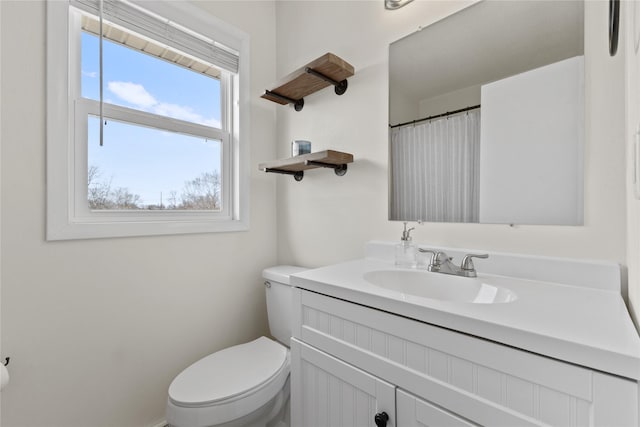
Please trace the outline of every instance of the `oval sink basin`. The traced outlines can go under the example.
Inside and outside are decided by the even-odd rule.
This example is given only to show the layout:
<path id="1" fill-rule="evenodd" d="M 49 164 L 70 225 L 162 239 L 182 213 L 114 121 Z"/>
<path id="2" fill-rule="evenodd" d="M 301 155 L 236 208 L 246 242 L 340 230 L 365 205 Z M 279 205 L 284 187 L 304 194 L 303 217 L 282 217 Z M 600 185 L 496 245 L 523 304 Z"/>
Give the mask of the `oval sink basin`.
<path id="1" fill-rule="evenodd" d="M 375 286 L 400 293 L 403 297 L 408 295 L 418 297 L 454 302 L 483 304 L 506 303 L 514 301 L 518 298 L 511 290 L 485 283 L 482 279 L 474 278 L 468 278 L 424 271 L 402 270 L 380 270 L 365 273 L 363 277 L 368 282 Z"/>

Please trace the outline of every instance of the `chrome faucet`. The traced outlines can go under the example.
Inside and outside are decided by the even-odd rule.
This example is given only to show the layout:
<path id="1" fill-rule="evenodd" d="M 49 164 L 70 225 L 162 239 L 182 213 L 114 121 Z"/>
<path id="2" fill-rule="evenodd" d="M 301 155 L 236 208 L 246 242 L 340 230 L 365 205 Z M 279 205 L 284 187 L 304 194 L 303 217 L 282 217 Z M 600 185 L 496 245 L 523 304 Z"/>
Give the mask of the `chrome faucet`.
<path id="1" fill-rule="evenodd" d="M 432 253 L 431 260 L 427 268 L 428 271 L 465 277 L 478 277 L 473 263 L 472 258 L 488 258 L 488 254 L 468 254 L 464 256 L 460 267 L 457 266 L 452 262 L 453 258 L 448 256 L 445 252 L 419 248 L 419 252 L 424 253 Z"/>

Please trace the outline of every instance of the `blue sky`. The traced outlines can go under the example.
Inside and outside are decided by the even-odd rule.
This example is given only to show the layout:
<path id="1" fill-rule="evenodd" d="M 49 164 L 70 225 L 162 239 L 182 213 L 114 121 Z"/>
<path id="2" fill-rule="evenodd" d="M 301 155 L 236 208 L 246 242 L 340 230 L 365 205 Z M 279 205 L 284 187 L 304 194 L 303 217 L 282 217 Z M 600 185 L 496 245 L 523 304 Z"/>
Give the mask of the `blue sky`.
<path id="1" fill-rule="evenodd" d="M 186 181 L 192 180 L 205 172 L 220 171 L 220 142 L 214 141 L 110 121 L 104 128 L 104 145 L 99 147 L 99 119 L 89 120 L 88 156 L 89 164 L 100 167 L 101 180 L 111 181 L 113 187 L 127 187 L 129 191 L 142 197 L 143 204 L 159 204 L 161 195 L 165 204 L 172 190 L 179 195 Z M 103 93 L 105 102 L 211 126 L 220 127 L 220 86 L 217 80 L 120 45 L 104 40 L 103 45 Z M 96 36 L 82 33 L 82 97 L 99 100 L 99 42 Z"/>

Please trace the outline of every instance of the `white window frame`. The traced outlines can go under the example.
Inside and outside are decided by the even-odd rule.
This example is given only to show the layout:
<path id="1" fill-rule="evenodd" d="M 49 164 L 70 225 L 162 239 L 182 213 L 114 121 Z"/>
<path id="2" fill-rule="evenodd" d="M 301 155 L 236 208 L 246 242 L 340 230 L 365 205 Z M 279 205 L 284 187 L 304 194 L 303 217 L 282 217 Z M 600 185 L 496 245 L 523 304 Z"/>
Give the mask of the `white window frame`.
<path id="1" fill-rule="evenodd" d="M 221 212 L 177 210 L 94 211 L 89 209 L 87 197 L 87 154 L 86 127 L 89 114 L 99 115 L 99 102 L 79 98 L 80 82 L 78 58 L 71 53 L 79 50 L 79 37 L 73 33 L 78 30 L 68 1 L 49 0 L 47 6 L 47 240 L 58 240 L 173 234 L 243 231 L 249 228 L 249 63 L 249 38 L 247 34 L 185 2 L 166 1 L 154 2 L 133 2 L 161 16 L 167 17 L 186 28 L 223 44 L 239 52 L 239 70 L 237 75 L 224 72 L 222 78 L 229 80 L 220 86 L 232 88 L 228 92 L 222 91 L 223 101 L 232 104 L 229 115 L 221 118 L 230 132 L 169 118 L 173 130 L 183 133 L 200 135 L 204 132 L 208 137 L 222 142 L 222 167 L 223 193 L 229 195 Z M 147 114 L 129 108 L 104 104 L 104 116 L 116 120 L 136 115 L 137 123 L 130 120 L 122 120 L 135 125 L 151 120 Z M 241 116 L 232 112 L 242 110 Z"/>

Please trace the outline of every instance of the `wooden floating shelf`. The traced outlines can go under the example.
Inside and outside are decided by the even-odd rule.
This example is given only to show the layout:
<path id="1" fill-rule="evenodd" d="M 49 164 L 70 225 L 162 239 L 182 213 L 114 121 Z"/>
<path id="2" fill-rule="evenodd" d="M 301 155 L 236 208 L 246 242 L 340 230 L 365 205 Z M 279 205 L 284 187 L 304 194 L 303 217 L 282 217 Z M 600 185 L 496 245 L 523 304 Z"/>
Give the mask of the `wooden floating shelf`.
<path id="1" fill-rule="evenodd" d="M 333 168 L 336 175 L 341 176 L 345 174 L 347 170 L 347 164 L 353 162 L 353 154 L 329 150 L 301 155 L 285 159 L 276 160 L 259 164 L 259 170 L 268 172 L 292 175 L 297 182 L 303 179 L 305 170 L 320 168 Z"/>
<path id="2" fill-rule="evenodd" d="M 334 85 L 336 94 L 341 95 L 346 92 L 348 84 L 346 79 L 354 75 L 354 67 L 339 57 L 331 53 L 327 53 L 290 74 L 281 80 L 274 89 L 266 91 L 261 97 L 282 105 L 293 104 L 296 111 L 302 110 L 304 103 L 304 97 L 316 92 L 330 85 Z"/>

